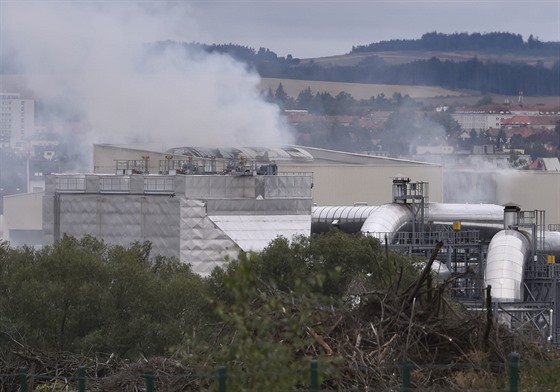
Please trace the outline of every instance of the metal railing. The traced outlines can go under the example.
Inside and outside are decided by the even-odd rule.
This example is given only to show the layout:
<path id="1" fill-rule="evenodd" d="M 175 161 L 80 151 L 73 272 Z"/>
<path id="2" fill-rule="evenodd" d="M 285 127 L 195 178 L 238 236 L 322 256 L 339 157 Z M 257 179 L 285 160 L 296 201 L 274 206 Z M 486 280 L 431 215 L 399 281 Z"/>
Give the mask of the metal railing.
<path id="1" fill-rule="evenodd" d="M 480 241 L 480 234 L 478 230 L 453 231 L 441 230 L 443 231 L 425 232 L 381 232 L 369 233 L 367 234 L 385 242 L 385 238 L 389 239 L 390 244 L 394 245 L 413 246 L 419 245 L 434 246 L 440 241 L 445 244 L 456 245 L 477 245 Z"/>

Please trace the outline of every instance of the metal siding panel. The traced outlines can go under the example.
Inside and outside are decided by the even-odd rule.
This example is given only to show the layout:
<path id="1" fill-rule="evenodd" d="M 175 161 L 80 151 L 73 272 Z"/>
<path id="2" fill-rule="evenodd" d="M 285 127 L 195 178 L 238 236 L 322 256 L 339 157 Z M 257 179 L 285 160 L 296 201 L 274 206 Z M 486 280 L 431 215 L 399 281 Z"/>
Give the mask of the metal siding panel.
<path id="1" fill-rule="evenodd" d="M 228 215 L 226 216 L 210 216 L 209 218 L 244 251 L 262 251 L 271 241 L 280 236 L 284 237 L 290 240 L 295 236 L 302 235 L 309 236 L 311 225 L 311 215 L 266 215 L 254 216 L 240 215 L 236 216 Z"/>
<path id="2" fill-rule="evenodd" d="M 237 257 L 239 249 L 229 237 L 213 224 L 213 222 L 206 216 L 205 205 L 203 201 L 182 198 L 180 205 L 180 260 L 192 265 L 193 271 L 204 276 L 209 275 L 216 266 L 222 266 L 227 258 L 233 259 Z"/>
<path id="3" fill-rule="evenodd" d="M 44 244 L 50 244 L 54 243 L 55 215 L 54 205 L 55 201 L 55 197 L 52 195 L 45 195 L 43 198 L 43 222 L 42 222 L 44 238 L 43 241 Z"/>
<path id="4" fill-rule="evenodd" d="M 127 246 L 137 241 L 142 242 L 148 240 L 152 242 L 152 256 L 158 255 L 179 257 L 179 247 L 178 202 L 167 196 L 116 195 L 91 195 L 65 194 L 61 195 L 60 211 L 60 232 L 79 237 L 86 235 L 92 235 L 102 239 L 108 243 L 116 245 Z"/>

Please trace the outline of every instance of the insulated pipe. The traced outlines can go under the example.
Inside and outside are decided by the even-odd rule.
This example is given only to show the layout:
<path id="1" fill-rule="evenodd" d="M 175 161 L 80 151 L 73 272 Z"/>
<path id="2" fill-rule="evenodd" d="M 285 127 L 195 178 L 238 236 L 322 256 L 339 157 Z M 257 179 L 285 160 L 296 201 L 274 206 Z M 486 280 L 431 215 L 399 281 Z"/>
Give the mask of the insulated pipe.
<path id="1" fill-rule="evenodd" d="M 498 224 L 498 222 L 503 229 L 504 213 L 504 207 L 499 205 L 491 204 L 467 204 L 445 203 L 429 203 L 429 220 L 432 221 L 451 222 L 456 221 L 467 222 L 479 224 L 483 224 L 487 223 L 492 224 Z"/>
<path id="2" fill-rule="evenodd" d="M 504 302 L 523 301 L 523 280 L 525 268 L 525 264 L 532 254 L 531 237 L 530 233 L 524 231 L 508 230 L 503 230 L 496 234 L 491 241 L 488 250 L 485 274 L 485 285 L 492 285 L 492 295 L 494 299 L 499 302 Z M 549 255 L 560 257 L 560 232 L 546 231 L 544 234 L 544 251 Z"/>
<path id="3" fill-rule="evenodd" d="M 320 207 L 314 207 L 312 213 L 312 233 L 316 234 L 329 231 L 333 227 L 337 227 L 347 233 L 354 233 L 359 232 L 362 226 L 370 214 L 378 208 L 377 206 L 322 206 Z"/>
<path id="4" fill-rule="evenodd" d="M 445 203 L 429 203 L 429 215 L 428 220 L 435 223 L 451 225 L 454 221 L 460 221 L 463 230 L 478 230 L 480 233 L 480 238 L 487 242 L 498 232 L 504 229 L 504 207 L 496 204 L 467 204 Z"/>
<path id="5" fill-rule="evenodd" d="M 379 238 L 381 235 L 396 233 L 412 221 L 412 212 L 409 206 L 410 205 L 393 203 L 379 206 L 367 219 L 361 229 L 362 233 L 376 237 L 384 242 L 384 238 Z"/>
<path id="6" fill-rule="evenodd" d="M 560 263 L 560 231 L 546 231 L 544 235 L 544 251 L 549 255 L 554 255 L 556 258 L 556 262 Z"/>
<path id="7" fill-rule="evenodd" d="M 531 253 L 531 244 L 528 237 L 524 232 L 509 229 L 498 232 L 492 239 L 489 244 L 485 271 L 485 285 L 491 285 L 493 300 L 499 302 L 511 302 L 523 300 L 523 279 L 526 260 Z"/>
<path id="8" fill-rule="evenodd" d="M 503 207 L 499 205 L 489 204 L 466 204 L 444 203 L 429 203 L 429 216 L 424 218 L 433 222 L 450 224 L 454 221 L 459 221 L 467 227 L 486 229 L 491 230 L 491 235 L 503 228 Z M 384 233 L 395 233 L 412 221 L 412 213 L 409 205 L 393 203 L 383 205 L 377 208 L 367 219 L 362 227 L 361 232 L 378 237 Z M 377 236 L 373 233 L 379 233 Z"/>

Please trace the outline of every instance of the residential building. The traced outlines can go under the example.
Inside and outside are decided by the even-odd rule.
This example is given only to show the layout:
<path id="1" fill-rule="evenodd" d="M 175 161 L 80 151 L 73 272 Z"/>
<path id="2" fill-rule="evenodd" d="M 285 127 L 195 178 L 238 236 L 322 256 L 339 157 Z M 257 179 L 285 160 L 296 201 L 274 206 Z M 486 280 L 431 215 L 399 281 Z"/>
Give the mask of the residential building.
<path id="1" fill-rule="evenodd" d="M 24 139 L 34 133 L 34 100 L 21 98 L 20 94 L 12 93 L 0 93 L 0 147 L 9 147 L 16 150 L 22 151 L 24 147 Z"/>

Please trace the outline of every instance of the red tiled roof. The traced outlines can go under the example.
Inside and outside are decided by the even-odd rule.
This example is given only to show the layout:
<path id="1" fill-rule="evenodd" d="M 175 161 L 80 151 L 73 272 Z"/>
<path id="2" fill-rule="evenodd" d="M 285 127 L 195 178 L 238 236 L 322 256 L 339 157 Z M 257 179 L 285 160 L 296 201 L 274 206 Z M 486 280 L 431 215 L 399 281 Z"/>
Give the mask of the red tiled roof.
<path id="1" fill-rule="evenodd" d="M 556 122 L 560 121 L 560 116 L 514 116 L 509 119 L 505 119 L 502 121 L 502 125 L 520 125 L 543 126 L 551 126 L 556 124 Z"/>
<path id="2" fill-rule="evenodd" d="M 518 115 L 508 119 L 503 119 L 502 124 L 505 125 L 524 125 L 531 124 L 531 122 L 529 116 L 522 116 Z"/>

